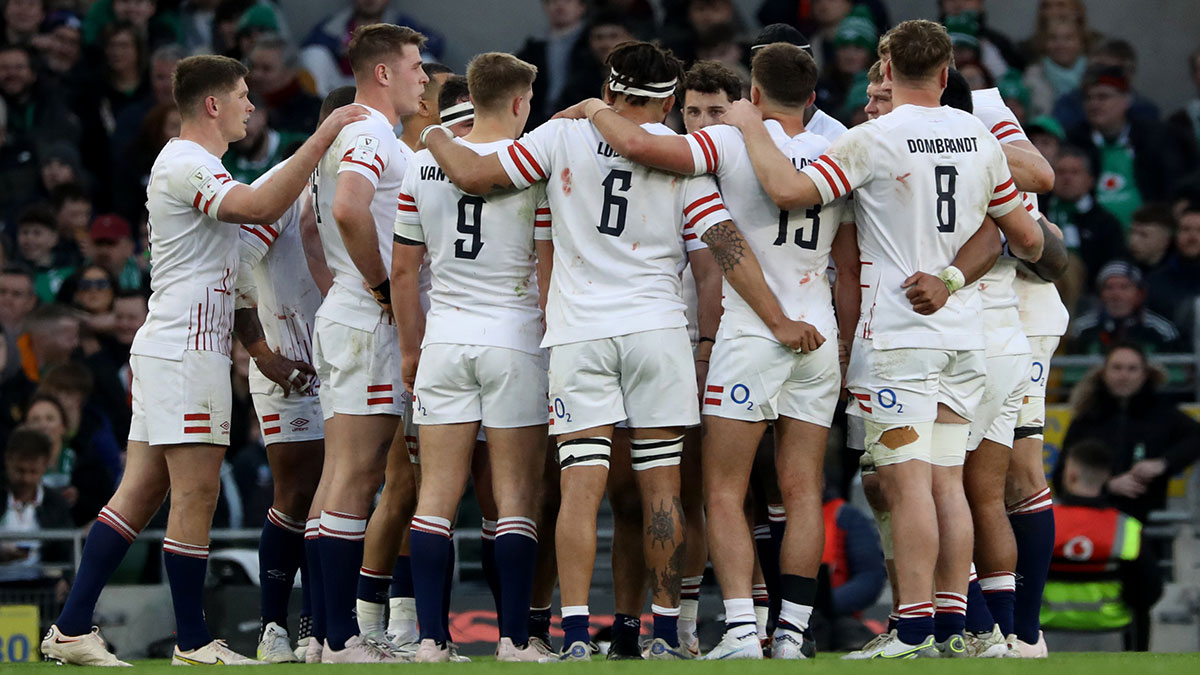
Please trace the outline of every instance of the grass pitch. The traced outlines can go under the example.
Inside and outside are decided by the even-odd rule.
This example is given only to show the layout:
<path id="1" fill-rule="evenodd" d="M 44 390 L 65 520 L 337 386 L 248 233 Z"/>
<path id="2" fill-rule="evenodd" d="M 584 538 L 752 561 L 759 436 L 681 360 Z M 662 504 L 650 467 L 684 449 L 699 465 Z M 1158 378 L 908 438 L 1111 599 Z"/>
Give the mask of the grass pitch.
<path id="1" fill-rule="evenodd" d="M 655 675 L 700 675 L 704 673 L 748 675 L 794 673 L 798 672 L 828 674 L 868 672 L 914 674 L 942 673 L 960 675 L 1007 673 L 1052 673 L 1056 675 L 1100 675 L 1110 673 L 1141 675 L 1181 675 L 1187 673 L 1200 673 L 1200 653 L 1167 654 L 1101 653 L 1054 653 L 1046 660 L 927 660 L 894 662 L 890 664 L 839 661 L 837 654 L 822 654 L 814 663 L 792 663 L 779 661 L 679 662 L 607 662 L 597 659 L 588 665 L 528 664 L 498 663 L 480 658 L 470 664 L 323 665 L 285 664 L 267 666 L 261 675 L 311 675 L 315 673 L 350 675 L 367 670 L 418 668 L 423 675 L 436 675 L 453 672 L 459 675 L 481 675 L 500 672 L 513 674 L 533 668 L 566 669 L 571 672 L 621 673 L 654 671 Z M 138 673 L 145 675 L 177 673 L 166 660 L 134 661 Z M 16 673 L 21 670 L 45 672 L 57 665 L 49 663 L 9 664 L 0 664 L 0 670 Z M 87 669 L 72 667 L 59 673 L 83 673 Z"/>

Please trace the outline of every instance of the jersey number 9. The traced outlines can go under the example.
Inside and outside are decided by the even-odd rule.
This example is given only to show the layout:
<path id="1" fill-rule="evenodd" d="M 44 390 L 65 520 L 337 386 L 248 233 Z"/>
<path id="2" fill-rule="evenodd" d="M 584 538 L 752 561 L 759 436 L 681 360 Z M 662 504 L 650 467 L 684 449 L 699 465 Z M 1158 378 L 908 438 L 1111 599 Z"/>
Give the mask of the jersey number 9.
<path id="1" fill-rule="evenodd" d="M 467 239 L 461 237 L 455 241 L 455 257 L 461 259 L 468 259 L 473 260 L 477 258 L 484 244 L 481 238 L 481 215 L 482 207 L 485 201 L 482 197 L 468 195 L 461 198 L 458 203 L 457 232 L 470 236 L 469 245 Z"/>

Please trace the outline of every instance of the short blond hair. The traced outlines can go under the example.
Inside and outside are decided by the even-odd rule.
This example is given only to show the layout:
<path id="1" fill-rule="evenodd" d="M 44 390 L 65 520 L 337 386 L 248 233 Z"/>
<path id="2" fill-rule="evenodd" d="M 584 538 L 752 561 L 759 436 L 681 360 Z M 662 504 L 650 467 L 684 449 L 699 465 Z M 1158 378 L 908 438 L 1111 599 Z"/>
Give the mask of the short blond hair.
<path id="1" fill-rule="evenodd" d="M 537 75 L 537 67 L 510 54 L 499 52 L 489 52 L 480 54 L 472 58 L 467 67 L 467 79 L 471 100 L 476 109 L 495 110 L 504 106 L 514 97 L 523 94 L 533 83 Z"/>
<path id="2" fill-rule="evenodd" d="M 867 73 L 868 83 L 874 85 L 878 85 L 882 83 L 884 78 L 882 66 L 883 62 L 882 60 L 877 60 L 869 69 Z"/>
<path id="3" fill-rule="evenodd" d="M 947 30 L 940 24 L 926 20 L 909 20 L 899 24 L 887 33 L 887 49 L 894 78 L 914 82 L 924 80 L 933 76 L 944 68 L 953 66 L 953 49 Z"/>

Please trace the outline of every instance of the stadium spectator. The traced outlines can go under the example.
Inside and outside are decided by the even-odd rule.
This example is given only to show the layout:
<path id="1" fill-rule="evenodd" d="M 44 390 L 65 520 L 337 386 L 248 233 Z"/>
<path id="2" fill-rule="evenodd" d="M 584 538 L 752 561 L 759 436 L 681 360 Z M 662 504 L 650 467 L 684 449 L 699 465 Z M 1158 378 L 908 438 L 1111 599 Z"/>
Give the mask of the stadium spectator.
<path id="1" fill-rule="evenodd" d="M 126 152 L 115 160 L 116 178 L 113 187 L 113 210 L 132 222 L 141 222 L 145 217 L 146 188 L 149 182 L 150 170 L 157 155 L 169 140 L 180 133 L 181 118 L 175 105 L 172 101 L 158 104 L 145 116 L 138 133 Z"/>
<path id="2" fill-rule="evenodd" d="M 242 140 L 232 143 L 222 161 L 234 180 L 248 184 L 290 155 L 292 150 L 308 137 L 308 133 L 289 132 L 277 130 L 269 121 L 269 114 L 266 106 L 259 106 L 261 99 L 252 96 L 252 102 L 256 107 L 249 117 L 246 126 L 246 135 Z M 316 129 L 315 118 L 314 123 L 310 129 Z"/>
<path id="3" fill-rule="evenodd" d="M 994 80 L 1001 78 L 1009 69 L 1024 70 L 1024 60 L 1010 39 L 987 25 L 987 17 L 984 0 L 940 0 L 939 5 L 941 13 L 940 21 L 945 24 L 952 18 L 969 21 L 975 24 L 979 43 L 979 62 L 983 65 Z"/>
<path id="4" fill-rule="evenodd" d="M 1054 165 L 1055 181 L 1053 192 L 1044 205 L 1047 218 L 1058 225 L 1064 234 L 1064 241 L 1071 252 L 1080 257 L 1084 266 L 1084 285 L 1091 288 L 1091 280 L 1106 262 L 1126 256 L 1125 239 L 1120 223 L 1102 207 L 1097 204 L 1093 194 L 1095 179 L 1090 156 L 1075 146 L 1061 147 Z"/>
<path id="5" fill-rule="evenodd" d="M 13 431 L 5 446 L 3 480 L 0 480 L 0 532 L 34 532 L 39 530 L 70 528 L 73 524 L 69 506 L 58 493 L 43 486 L 43 478 L 49 466 L 52 445 L 50 439 L 40 430 L 24 426 Z M 5 540 L 0 543 L 0 582 L 8 586 L 11 582 L 36 580 L 43 576 L 42 563 L 66 563 L 70 561 L 70 547 L 67 542 L 53 543 L 34 540 L 19 541 Z"/>
<path id="6" fill-rule="evenodd" d="M 77 271 L 65 280 L 57 296 L 58 303 L 80 310 L 81 324 L 81 349 L 85 355 L 94 353 L 99 350 L 99 340 L 107 338 L 114 331 L 115 321 L 113 314 L 113 305 L 116 283 L 115 279 L 105 268 L 90 263 L 81 266 Z"/>
<path id="7" fill-rule="evenodd" d="M 1145 308 L 1146 288 L 1143 274 L 1134 263 L 1118 260 L 1107 263 L 1097 275 L 1096 286 L 1099 293 L 1100 308 L 1076 318 L 1071 324 L 1067 344 L 1069 353 L 1102 353 L 1119 343 L 1128 342 L 1138 345 L 1148 353 L 1177 352 L 1185 349 L 1178 330 L 1172 322 L 1158 314 Z"/>
<path id="8" fill-rule="evenodd" d="M 1052 114 L 1056 100 L 1079 90 L 1087 64 L 1087 27 L 1075 21 L 1057 21 L 1046 26 L 1039 26 L 1039 30 L 1034 39 L 1039 58 L 1025 72 L 1024 80 L 1030 89 L 1034 115 Z"/>
<path id="9" fill-rule="evenodd" d="M 1144 522 L 1150 511 L 1165 508 L 1168 479 L 1195 462 L 1200 455 L 1200 424 L 1178 409 L 1173 401 L 1159 392 L 1166 375 L 1148 363 L 1145 351 L 1135 343 L 1115 343 L 1108 351 L 1103 367 L 1091 373 L 1075 387 L 1071 397 L 1072 420 L 1062 445 L 1069 449 L 1084 439 L 1097 439 L 1111 445 L 1115 453 L 1111 466 L 1113 477 L 1105 483 L 1114 506 Z M 1060 455 L 1054 474 L 1057 492 L 1061 493 L 1063 459 Z"/>
<path id="10" fill-rule="evenodd" d="M 16 45 L 28 45 L 32 43 L 45 16 L 45 0 L 8 0 L 4 5 L 2 17 L 2 34 L 4 43 Z"/>
<path id="11" fill-rule="evenodd" d="M 147 115 L 157 104 L 173 104 L 172 85 L 172 75 L 176 65 L 186 54 L 181 46 L 172 44 L 160 47 L 154 51 L 150 58 L 149 79 L 152 95 L 130 103 L 116 117 L 114 129 L 109 143 L 112 153 L 111 161 L 118 160 L 124 156 L 139 133 L 142 124 Z M 101 203 L 96 206 L 106 209 L 110 204 Z"/>
<path id="12" fill-rule="evenodd" d="M 837 490 L 827 489 L 823 507 L 825 542 L 821 563 L 827 568 L 832 588 L 832 609 L 835 622 L 845 618 L 857 622 L 854 616 L 869 609 L 875 604 L 888 580 L 879 536 L 872 519 L 837 494 Z"/>
<path id="13" fill-rule="evenodd" d="M 101 340 L 99 352 L 85 356 L 84 361 L 95 376 L 95 386 L 94 399 L 103 409 L 112 426 L 114 436 L 123 445 L 128 436 L 131 416 L 131 387 L 132 375 L 129 365 L 130 350 L 135 334 L 144 322 L 147 314 L 147 304 L 145 296 L 135 290 L 118 293 L 113 303 L 114 327 L 111 339 Z"/>
<path id="14" fill-rule="evenodd" d="M 655 38 L 658 29 L 652 0 L 593 0 L 591 4 L 592 10 L 596 12 L 612 9 L 620 11 L 625 17 L 627 22 L 637 39 L 648 40 Z"/>
<path id="15" fill-rule="evenodd" d="M 1137 55 L 1131 44 L 1127 40 L 1117 39 L 1109 39 L 1097 45 L 1090 54 L 1088 63 L 1089 69 L 1098 68 L 1113 68 L 1121 70 L 1130 86 L 1128 90 L 1130 94 L 1128 116 L 1132 119 L 1158 120 L 1160 116 L 1158 108 L 1152 101 L 1133 90 L 1131 85 L 1137 70 Z M 1084 94 L 1082 88 L 1078 91 L 1068 94 L 1057 101 L 1054 106 L 1053 115 L 1066 129 L 1086 121 Z"/>
<path id="16" fill-rule="evenodd" d="M 682 17 L 677 16 L 675 21 L 664 22 L 662 42 L 671 49 L 676 56 L 687 64 L 701 57 L 696 52 L 698 45 L 720 26 L 731 26 L 735 35 L 741 32 L 742 24 L 732 0 L 688 0 L 679 7 L 682 11 Z"/>
<path id="17" fill-rule="evenodd" d="M 90 257 L 90 241 L 87 230 L 92 214 L 92 203 L 86 191 L 76 183 L 65 183 L 55 188 L 51 193 L 51 203 L 55 213 L 56 227 L 60 239 L 59 250 L 74 250 L 85 258 Z"/>
<path id="18" fill-rule="evenodd" d="M 815 34 L 823 24 L 828 23 L 830 10 L 841 11 L 840 0 L 833 2 L 825 0 L 763 0 L 756 15 L 760 25 L 767 26 L 776 23 L 784 23 L 796 28 L 805 35 Z M 854 4 L 867 7 L 871 13 L 873 21 L 880 30 L 885 30 L 891 26 L 890 14 L 883 0 L 855 0 Z M 833 23 L 835 28 L 842 17 L 838 17 Z"/>
<path id="19" fill-rule="evenodd" d="M 42 302 L 52 302 L 63 282 L 75 269 L 68 255 L 55 254 L 60 240 L 54 212 L 50 207 L 43 205 L 35 205 L 25 210 L 17 220 L 17 244 L 18 258 L 33 271 L 35 293 Z"/>
<path id="20" fill-rule="evenodd" d="M 58 92 L 40 81 L 35 65 L 35 54 L 30 47 L 14 45 L 0 45 L 0 94 L 7 106 L 6 136 L 11 136 L 10 142 L 17 140 L 33 144 L 45 139 L 56 139 L 78 144 L 80 138 L 80 122 L 64 103 Z"/>
<path id="21" fill-rule="evenodd" d="M 139 291 L 146 287 L 146 270 L 138 263 L 144 259 L 135 255 L 135 247 L 129 222 L 117 214 L 104 214 L 95 218 L 87 230 L 91 245 L 90 261 L 103 268 L 117 280 L 116 291 Z"/>
<path id="22" fill-rule="evenodd" d="M 1085 98 L 1086 120 L 1068 129 L 1068 139 L 1074 144 L 1087 150 L 1098 173 L 1096 200 L 1127 227 L 1134 213 L 1144 202 L 1166 200 L 1169 196 L 1170 187 L 1179 176 L 1179 162 L 1165 127 L 1158 121 L 1131 117 L 1129 113 L 1131 100 L 1128 78 L 1120 68 L 1103 66 L 1089 68 L 1084 80 L 1083 91 Z"/>
<path id="23" fill-rule="evenodd" d="M 92 46 L 101 42 L 103 33 L 106 27 L 117 21 L 127 22 L 133 25 L 143 40 L 153 49 L 165 44 L 180 42 L 181 36 L 175 14 L 170 11 L 158 11 L 158 0 L 95 0 L 90 6 L 84 18 L 83 33 L 85 44 Z"/>
<path id="24" fill-rule="evenodd" d="M 1040 0 L 1037 10 L 1034 34 L 1030 38 L 1023 41 L 1019 47 L 1027 63 L 1032 63 L 1046 55 L 1039 47 L 1045 43 L 1044 37 L 1048 32 L 1050 27 L 1061 22 L 1067 22 L 1080 26 L 1085 36 L 1085 42 L 1090 45 L 1098 44 L 1102 39 L 1102 35 L 1088 26 L 1087 9 L 1084 0 Z"/>
<path id="25" fill-rule="evenodd" d="M 1174 216 L 1170 207 L 1165 204 L 1147 204 L 1134 213 L 1128 235 L 1128 249 L 1132 260 L 1147 277 L 1159 268 L 1164 262 L 1171 250 L 1176 226 Z"/>
<path id="26" fill-rule="evenodd" d="M 59 85 L 73 85 L 79 81 L 83 63 L 82 24 L 78 16 L 73 11 L 61 10 L 50 15 L 42 27 L 41 33 L 34 37 L 32 43 L 41 55 L 43 64 L 48 74 L 57 79 Z"/>
<path id="27" fill-rule="evenodd" d="M 549 26 L 547 35 L 541 38 L 529 37 L 515 56 L 537 67 L 538 75 L 533 84 L 532 110 L 526 128 L 531 129 L 539 125 L 557 111 L 556 105 L 573 72 L 590 59 L 588 42 L 584 35 L 587 6 L 585 0 L 543 0 L 542 4 Z"/>
<path id="28" fill-rule="evenodd" d="M 634 39 L 631 29 L 623 14 L 618 11 L 610 10 L 593 14 L 589 20 L 583 38 L 588 47 L 587 58 L 574 66 L 555 106 L 556 110 L 566 108 L 582 100 L 598 96 L 607 74 L 605 60 L 611 50 L 618 44 Z"/>
<path id="29" fill-rule="evenodd" d="M 109 490 L 116 486 L 114 479 L 123 471 L 122 454 L 124 439 L 119 443 L 110 420 L 106 413 L 106 402 L 96 395 L 98 383 L 96 375 L 82 362 L 71 361 L 50 369 L 39 384 L 37 393 L 53 396 L 63 406 L 68 437 L 77 452 L 94 452 L 110 477 Z M 95 513 L 82 515 L 90 519 Z"/>
<path id="30" fill-rule="evenodd" d="M 738 38 L 737 32 L 733 24 L 721 24 L 710 29 L 697 37 L 695 52 L 696 61 L 715 61 L 737 72 L 739 76 L 749 81 L 749 71 L 744 64 L 746 60 L 744 45 Z"/>
<path id="31" fill-rule="evenodd" d="M 410 27 L 427 37 L 421 54 L 427 59 L 440 57 L 444 48 L 444 36 L 423 23 L 390 7 L 390 0 L 354 0 L 353 6 L 336 12 L 317 23 L 303 43 L 300 57 L 303 67 L 314 77 L 317 95 L 323 98 L 336 87 L 354 85 L 347 48 L 356 27 L 378 23 L 390 23 Z M 576 20 L 580 29 L 586 6 L 584 0 L 569 0 L 569 4 L 578 4 L 580 8 Z M 552 33 L 556 30 L 554 18 L 548 10 Z M 555 4 L 564 0 L 546 0 L 546 4 Z M 535 100 L 546 102 L 547 98 L 540 98 L 535 91 Z M 568 71 L 564 69 L 558 74 L 565 78 Z"/>
<path id="32" fill-rule="evenodd" d="M 212 53 L 213 29 L 215 10 L 222 0 L 184 0 L 180 3 L 179 18 L 181 37 L 180 44 L 190 53 Z"/>
<path id="33" fill-rule="evenodd" d="M 1175 137 L 1181 141 L 1183 148 L 1185 169 L 1190 171 L 1196 169 L 1200 161 L 1200 49 L 1196 49 L 1189 56 L 1189 69 L 1197 95 L 1169 117 L 1167 123 Z"/>
<path id="34" fill-rule="evenodd" d="M 67 407 L 58 397 L 39 391 L 30 401 L 23 423 L 46 434 L 51 442 L 51 451 L 47 470 L 43 478 L 43 485 L 49 490 L 57 492 L 71 508 L 72 520 L 76 526 L 82 526 L 93 520 L 113 492 L 112 476 L 97 452 L 91 446 L 92 438 L 75 436 L 77 429 L 71 428 L 71 417 Z M 117 449 L 109 428 L 104 428 L 113 449 Z M 79 415 L 81 411 L 73 410 L 74 414 Z"/>
<path id="35" fill-rule="evenodd" d="M 78 148 L 66 141 L 52 141 L 42 146 L 38 153 L 41 182 L 41 196 L 48 197 L 60 186 L 68 184 L 86 185 L 90 183 L 90 176 L 83 167 Z"/>
<path id="36" fill-rule="evenodd" d="M 1049 639 L 1055 650 L 1104 650 L 1103 637 L 1089 637 L 1087 633 L 1122 632 L 1125 650 L 1147 651 L 1149 643 L 1149 610 L 1162 595 L 1162 580 L 1155 557 L 1143 543 L 1141 521 L 1114 509 L 1104 492 L 1106 484 L 1111 485 L 1113 450 L 1102 440 L 1091 438 L 1067 446 L 1062 467 L 1062 479 L 1055 506 L 1055 547 L 1043 599 L 1041 624 L 1048 631 L 1070 631 L 1072 635 L 1053 636 Z"/>
<path id="37" fill-rule="evenodd" d="M 34 292 L 33 277 L 27 268 L 17 265 L 8 265 L 0 271 L 0 326 L 3 330 L 7 359 L 0 371 L 0 382 L 7 380 L 10 375 L 21 368 L 18 347 L 18 339 L 24 332 L 23 325 L 26 318 L 37 305 L 37 298 Z"/>
<path id="38" fill-rule="evenodd" d="M 1024 125 L 1026 133 L 1030 140 L 1047 161 L 1054 165 L 1058 159 L 1060 149 L 1065 141 L 1065 132 L 1060 124 L 1051 116 L 1045 115 L 1034 118 Z"/>
<path id="39" fill-rule="evenodd" d="M 10 352 L 8 358 L 18 364 L 18 368 L 0 384 L 0 439 L 23 418 L 29 401 L 43 376 L 53 367 L 67 362 L 78 348 L 80 324 L 73 311 L 54 303 L 39 307 L 30 313 L 17 340 L 16 350 Z"/>
<path id="40" fill-rule="evenodd" d="M 874 55 L 878 39 L 878 31 L 865 7 L 855 9 L 843 19 L 835 33 L 833 59 L 828 62 L 817 85 L 815 105 L 820 109 L 837 114 L 842 111 L 850 90 L 860 87 L 865 89 L 865 82 L 860 74 L 867 71 L 875 59 Z"/>
<path id="41" fill-rule="evenodd" d="M 1175 237 L 1175 250 L 1159 268 L 1148 277 L 1149 294 L 1147 300 L 1147 306 L 1172 320 L 1182 330 L 1190 345 L 1195 338 L 1196 302 L 1200 295 L 1200 204 L 1188 204 L 1179 217 Z"/>
<path id="42" fill-rule="evenodd" d="M 307 136 L 317 125 L 322 100 L 311 93 L 311 83 L 302 81 L 301 74 L 297 68 L 298 57 L 293 47 L 281 36 L 275 33 L 267 33 L 259 36 L 249 56 L 249 69 L 248 83 L 251 93 L 260 98 L 271 128 L 282 131 L 302 133 Z"/>

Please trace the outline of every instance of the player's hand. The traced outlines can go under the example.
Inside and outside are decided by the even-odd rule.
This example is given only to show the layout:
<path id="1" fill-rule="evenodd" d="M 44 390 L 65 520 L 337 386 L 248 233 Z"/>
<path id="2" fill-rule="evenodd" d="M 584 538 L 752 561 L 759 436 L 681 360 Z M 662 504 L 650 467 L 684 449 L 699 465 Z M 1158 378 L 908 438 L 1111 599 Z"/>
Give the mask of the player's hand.
<path id="1" fill-rule="evenodd" d="M 277 352 L 271 352 L 269 355 L 255 358 L 255 363 L 259 370 L 270 380 L 282 388 L 285 398 L 293 392 L 304 393 L 308 391 L 316 377 L 316 372 L 310 364 L 285 358 Z"/>
<path id="2" fill-rule="evenodd" d="M 722 122 L 738 128 L 743 129 L 746 125 L 754 123 L 760 123 L 762 120 L 762 112 L 747 99 L 741 99 L 731 104 L 731 105 L 722 118 Z"/>
<path id="3" fill-rule="evenodd" d="M 415 379 L 419 364 L 420 354 L 420 350 L 411 355 L 401 354 L 401 372 L 403 384 L 407 392 L 414 395 Z"/>
<path id="4" fill-rule="evenodd" d="M 838 339 L 838 355 L 843 385 L 844 387 L 850 358 L 851 348 L 851 342 L 847 340 Z"/>
<path id="5" fill-rule="evenodd" d="M 703 359 L 695 361 L 695 366 L 698 396 L 701 403 L 705 396 L 705 389 L 709 367 L 708 361 Z"/>
<path id="6" fill-rule="evenodd" d="M 1143 460 L 1136 463 L 1132 466 L 1129 472 L 1140 481 L 1147 484 L 1156 479 L 1166 471 L 1167 465 L 1165 460 L 1161 458 Z"/>
<path id="7" fill-rule="evenodd" d="M 317 134 L 326 145 L 331 144 L 344 127 L 354 122 L 360 121 L 369 117 L 369 112 L 365 107 L 355 104 L 350 104 L 334 110 L 318 128 Z"/>
<path id="8" fill-rule="evenodd" d="M 1109 480 L 1107 486 L 1110 493 L 1116 495 L 1131 499 L 1135 499 L 1141 496 L 1146 491 L 1146 485 L 1140 480 L 1130 471 L 1119 475 Z"/>
<path id="9" fill-rule="evenodd" d="M 781 325 L 772 329 L 773 334 L 780 342 L 797 351 L 806 353 L 817 350 L 826 340 L 816 328 L 807 322 L 785 319 Z"/>
<path id="10" fill-rule="evenodd" d="M 917 272 L 905 280 L 901 287 L 907 289 L 906 296 L 917 313 L 924 315 L 930 315 L 943 307 L 948 300 L 950 295 L 945 283 L 938 277 L 922 272 Z"/>
<path id="11" fill-rule="evenodd" d="M 607 105 L 603 102 L 596 98 L 590 98 L 579 102 L 555 114 L 551 119 L 584 119 L 588 118 L 588 105 L 592 104 Z"/>

